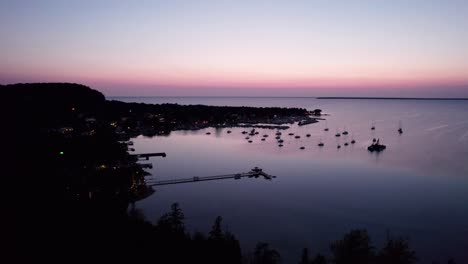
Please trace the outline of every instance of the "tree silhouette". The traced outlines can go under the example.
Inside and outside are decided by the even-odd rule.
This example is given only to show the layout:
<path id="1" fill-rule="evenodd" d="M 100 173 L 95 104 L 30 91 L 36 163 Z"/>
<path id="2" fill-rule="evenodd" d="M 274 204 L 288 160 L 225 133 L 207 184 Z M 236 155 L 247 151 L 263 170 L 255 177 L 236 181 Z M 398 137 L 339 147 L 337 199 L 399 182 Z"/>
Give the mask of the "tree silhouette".
<path id="1" fill-rule="evenodd" d="M 180 208 L 178 203 L 175 203 L 171 205 L 171 212 L 165 214 L 160 218 L 158 222 L 158 226 L 166 228 L 172 232 L 179 234 L 185 234 L 185 230 L 184 221 L 185 217 L 181 209 Z"/>
<path id="2" fill-rule="evenodd" d="M 218 240 L 218 241 L 223 239 L 223 232 L 221 226 L 222 218 L 223 217 L 219 216 L 215 219 L 215 222 L 212 227 L 212 229 L 209 233 L 209 239 L 212 240 Z"/>
<path id="3" fill-rule="evenodd" d="M 326 257 L 320 254 L 317 254 L 315 258 L 309 263 L 312 264 L 326 264 L 327 262 L 326 258 L 324 258 Z"/>
<path id="4" fill-rule="evenodd" d="M 345 235 L 342 240 L 335 241 L 331 245 L 331 249 L 333 256 L 334 262 L 337 264 L 363 264 L 372 263 L 374 256 L 374 249 L 371 245 L 370 238 L 366 230 L 355 229 Z"/>
<path id="5" fill-rule="evenodd" d="M 411 264 L 416 263 L 417 259 L 415 252 L 409 249 L 409 245 L 408 240 L 402 238 L 394 239 L 388 238 L 386 244 L 380 252 L 379 257 L 379 263 L 386 264 Z"/>
<path id="6" fill-rule="evenodd" d="M 267 243 L 259 242 L 256 246 L 254 253 L 253 260 L 253 264 L 276 264 L 281 262 L 281 260 L 280 255 L 278 251 L 274 249 L 270 249 L 268 244 Z"/>
<path id="7" fill-rule="evenodd" d="M 303 248 L 301 259 L 302 260 L 298 263 L 301 264 L 309 264 L 310 260 L 309 259 L 308 249 L 307 248 Z"/>

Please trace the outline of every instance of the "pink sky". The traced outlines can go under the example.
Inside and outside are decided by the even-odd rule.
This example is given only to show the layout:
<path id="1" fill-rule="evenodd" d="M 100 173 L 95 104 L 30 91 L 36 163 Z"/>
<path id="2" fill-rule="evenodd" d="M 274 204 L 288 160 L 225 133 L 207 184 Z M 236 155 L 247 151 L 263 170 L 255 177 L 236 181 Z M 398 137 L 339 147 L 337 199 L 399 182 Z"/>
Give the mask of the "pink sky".
<path id="1" fill-rule="evenodd" d="M 326 96 L 330 95 L 353 96 L 407 96 L 468 97 L 468 36 L 462 25 L 468 25 L 468 3 L 461 1 L 434 1 L 410 2 L 401 0 L 376 2 L 368 0 L 358 1 L 201 1 L 196 4 L 190 1 L 151 1 L 138 4 L 104 1 L 98 6 L 92 1 L 83 1 L 78 4 L 49 0 L 32 4 L 13 1 L 7 5 L 0 3 L 0 35 L 4 36 L 0 50 L 0 83 L 33 82 L 75 82 L 88 85 L 110 96 L 137 96 L 141 95 L 168 96 L 250 95 L 263 96 Z"/>

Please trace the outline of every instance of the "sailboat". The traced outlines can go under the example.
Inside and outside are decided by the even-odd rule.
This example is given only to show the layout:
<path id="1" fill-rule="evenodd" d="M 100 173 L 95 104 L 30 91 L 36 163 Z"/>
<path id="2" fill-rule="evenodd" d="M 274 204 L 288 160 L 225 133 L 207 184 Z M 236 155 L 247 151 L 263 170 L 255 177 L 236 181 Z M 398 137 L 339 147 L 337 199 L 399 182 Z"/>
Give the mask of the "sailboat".
<path id="1" fill-rule="evenodd" d="M 323 147 L 324 145 L 323 140 L 322 142 L 322 138 L 320 138 L 320 140 L 318 144 L 319 147 Z"/>
<path id="2" fill-rule="evenodd" d="M 344 135 L 348 135 L 348 131 L 346 129 L 346 127 L 345 127 L 343 132 L 341 133 Z"/>
<path id="3" fill-rule="evenodd" d="M 340 137 L 341 135 L 338 131 L 338 129 L 336 129 L 336 134 L 335 135 L 336 137 Z"/>
<path id="4" fill-rule="evenodd" d="M 399 134 L 402 134 L 403 132 L 402 127 L 402 123 L 400 119 L 399 124 L 399 129 L 398 130 Z"/>

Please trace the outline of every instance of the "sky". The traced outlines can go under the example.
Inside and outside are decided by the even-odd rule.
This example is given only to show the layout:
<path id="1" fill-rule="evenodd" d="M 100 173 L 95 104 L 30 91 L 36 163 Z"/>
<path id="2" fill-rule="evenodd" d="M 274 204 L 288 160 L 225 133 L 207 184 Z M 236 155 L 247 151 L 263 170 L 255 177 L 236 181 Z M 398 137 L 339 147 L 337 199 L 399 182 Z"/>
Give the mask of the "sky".
<path id="1" fill-rule="evenodd" d="M 85 84 L 102 92 L 108 96 L 381 96 L 424 97 L 468 97 L 468 0 L 304 0 L 234 1 L 176 0 L 159 1 L 155 0 L 92 0 L 29 0 L 0 0 L 0 84 L 23 82 L 73 82 Z"/>

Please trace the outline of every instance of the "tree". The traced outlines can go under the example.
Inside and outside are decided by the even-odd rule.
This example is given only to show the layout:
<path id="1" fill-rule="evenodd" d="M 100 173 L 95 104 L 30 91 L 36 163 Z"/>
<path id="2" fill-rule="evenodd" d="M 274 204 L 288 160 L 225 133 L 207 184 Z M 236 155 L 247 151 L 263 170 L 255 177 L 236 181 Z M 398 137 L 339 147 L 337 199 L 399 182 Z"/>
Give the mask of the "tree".
<path id="1" fill-rule="evenodd" d="M 339 240 L 332 243 L 330 247 L 333 255 L 334 261 L 337 264 L 364 264 L 371 263 L 374 258 L 374 249 L 371 245 L 370 238 L 366 230 L 361 230 L 357 229 L 353 230 L 344 236 L 342 240 Z"/>
<path id="2" fill-rule="evenodd" d="M 222 221 L 222 217 L 220 216 L 218 216 L 215 220 L 215 222 L 212 227 L 212 229 L 209 233 L 209 239 L 214 240 L 221 240 L 225 237 L 224 236 L 221 226 Z"/>
<path id="3" fill-rule="evenodd" d="M 170 231 L 177 233 L 185 233 L 185 229 L 184 222 L 185 217 L 181 209 L 178 204 L 179 203 L 175 203 L 171 205 L 171 212 L 165 214 L 160 218 L 158 222 L 158 226 L 163 227 L 170 229 Z"/>
<path id="4" fill-rule="evenodd" d="M 311 261 L 310 264 L 326 264 L 327 262 L 325 256 L 321 255 L 322 254 L 317 254 L 315 258 L 313 258 L 315 259 Z"/>
<path id="5" fill-rule="evenodd" d="M 452 258 L 450 258 L 447 263 L 450 264 L 456 264 L 455 260 Z"/>
<path id="6" fill-rule="evenodd" d="M 270 249 L 268 244 L 266 243 L 259 242 L 256 246 L 254 253 L 253 263 L 256 264 L 275 264 L 280 263 L 281 257 L 280 259 L 280 255 L 278 251 L 274 249 Z"/>
<path id="7" fill-rule="evenodd" d="M 415 252 L 409 249 L 409 245 L 408 240 L 402 238 L 394 239 L 388 238 L 385 247 L 380 251 L 379 258 L 379 262 L 383 264 L 411 264 L 416 263 L 417 259 Z"/>
<path id="8" fill-rule="evenodd" d="M 309 260 L 310 262 L 309 257 L 308 250 L 307 248 L 303 248 L 300 264 L 309 264 Z"/>

